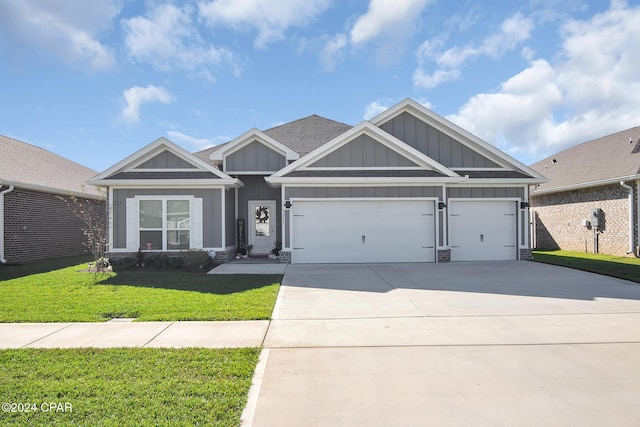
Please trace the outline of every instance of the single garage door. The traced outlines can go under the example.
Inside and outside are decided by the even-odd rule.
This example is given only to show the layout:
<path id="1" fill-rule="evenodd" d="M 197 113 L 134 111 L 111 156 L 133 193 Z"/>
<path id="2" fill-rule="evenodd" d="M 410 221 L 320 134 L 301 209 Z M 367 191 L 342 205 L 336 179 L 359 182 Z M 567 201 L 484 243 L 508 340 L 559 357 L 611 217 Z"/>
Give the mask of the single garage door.
<path id="1" fill-rule="evenodd" d="M 327 201 L 298 201 L 293 201 L 291 215 L 292 263 L 365 263 L 388 262 L 435 262 L 435 231 L 434 202 L 422 200 L 365 201 L 355 200 Z"/>
<path id="2" fill-rule="evenodd" d="M 449 200 L 449 223 L 451 254 L 451 261 L 517 260 L 517 234 L 516 211 L 517 205 L 515 201 L 461 201 Z"/>

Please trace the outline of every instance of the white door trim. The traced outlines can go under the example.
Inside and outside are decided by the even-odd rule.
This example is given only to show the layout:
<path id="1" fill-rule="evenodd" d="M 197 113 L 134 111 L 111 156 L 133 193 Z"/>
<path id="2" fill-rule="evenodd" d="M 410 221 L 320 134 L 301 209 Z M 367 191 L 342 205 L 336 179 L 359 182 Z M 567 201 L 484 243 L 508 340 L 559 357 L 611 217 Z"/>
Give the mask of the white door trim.
<path id="1" fill-rule="evenodd" d="M 277 232 L 277 205 L 276 200 L 248 200 L 247 205 L 247 242 L 249 245 L 253 245 L 252 253 L 263 255 L 270 253 L 278 239 Z M 256 227 L 254 206 L 263 205 L 269 207 L 269 235 L 264 238 L 260 238 L 256 239 Z"/>

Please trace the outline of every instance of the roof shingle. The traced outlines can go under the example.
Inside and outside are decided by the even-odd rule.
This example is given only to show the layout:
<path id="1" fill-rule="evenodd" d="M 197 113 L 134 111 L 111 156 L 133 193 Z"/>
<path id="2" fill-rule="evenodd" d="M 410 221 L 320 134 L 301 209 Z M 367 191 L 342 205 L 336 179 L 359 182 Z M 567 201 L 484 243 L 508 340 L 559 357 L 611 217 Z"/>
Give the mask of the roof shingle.
<path id="1" fill-rule="evenodd" d="M 36 187 L 62 194 L 71 192 L 90 195 L 94 197 L 99 195 L 98 189 L 84 182 L 95 176 L 98 172 L 42 148 L 7 137 L 0 135 L 0 180 L 5 184 L 11 183 L 19 187 L 21 183 L 27 186 Z"/>
<path id="2" fill-rule="evenodd" d="M 548 178 L 549 182 L 540 185 L 531 193 L 560 191 L 564 188 L 568 188 L 606 181 L 613 181 L 625 179 L 637 179 L 640 175 L 640 127 L 636 127 L 574 146 L 546 158 L 530 166 L 534 170 Z"/>

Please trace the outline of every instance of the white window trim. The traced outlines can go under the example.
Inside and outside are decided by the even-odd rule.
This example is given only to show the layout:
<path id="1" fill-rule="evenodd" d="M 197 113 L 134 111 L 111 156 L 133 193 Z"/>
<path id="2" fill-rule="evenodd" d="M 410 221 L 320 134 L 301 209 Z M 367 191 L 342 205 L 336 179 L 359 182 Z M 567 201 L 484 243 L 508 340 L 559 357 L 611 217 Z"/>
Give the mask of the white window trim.
<path id="1" fill-rule="evenodd" d="M 200 249 L 194 246 L 194 241 L 202 242 L 202 236 L 194 236 L 198 231 L 194 225 L 194 219 L 199 215 L 195 212 L 196 206 L 196 198 L 192 195 L 169 195 L 165 196 L 155 195 L 137 195 L 133 198 L 135 201 L 135 221 L 130 221 L 135 228 L 130 235 L 136 240 L 133 242 L 127 242 L 127 247 L 135 248 L 136 252 L 139 248 L 144 252 L 163 252 L 168 251 L 166 234 L 167 228 L 166 219 L 166 205 L 167 201 L 178 200 L 185 200 L 189 202 L 189 206 L 190 226 L 180 230 L 188 230 L 190 234 L 189 249 Z M 139 222 L 140 206 L 140 202 L 146 200 L 158 200 L 163 202 L 163 209 L 162 228 L 158 229 L 147 229 L 151 231 L 162 231 L 162 241 L 163 247 L 160 249 L 152 249 L 150 250 L 141 248 L 140 243 L 140 227 Z M 199 234 L 202 234 L 202 227 L 200 226 Z"/>

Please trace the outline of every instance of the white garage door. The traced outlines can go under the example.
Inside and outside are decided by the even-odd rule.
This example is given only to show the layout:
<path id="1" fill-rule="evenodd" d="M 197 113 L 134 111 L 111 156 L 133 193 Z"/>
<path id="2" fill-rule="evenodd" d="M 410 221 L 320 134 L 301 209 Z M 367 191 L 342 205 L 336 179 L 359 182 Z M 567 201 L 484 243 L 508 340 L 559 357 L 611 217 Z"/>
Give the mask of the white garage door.
<path id="1" fill-rule="evenodd" d="M 451 256 L 451 261 L 513 260 L 517 260 L 517 242 L 516 201 L 461 201 L 449 200 L 449 221 Z"/>
<path id="2" fill-rule="evenodd" d="M 293 201 L 291 214 L 292 256 L 292 263 L 364 263 L 387 262 L 435 262 L 434 201 L 414 201 L 369 201 L 348 200 L 346 201 Z"/>

